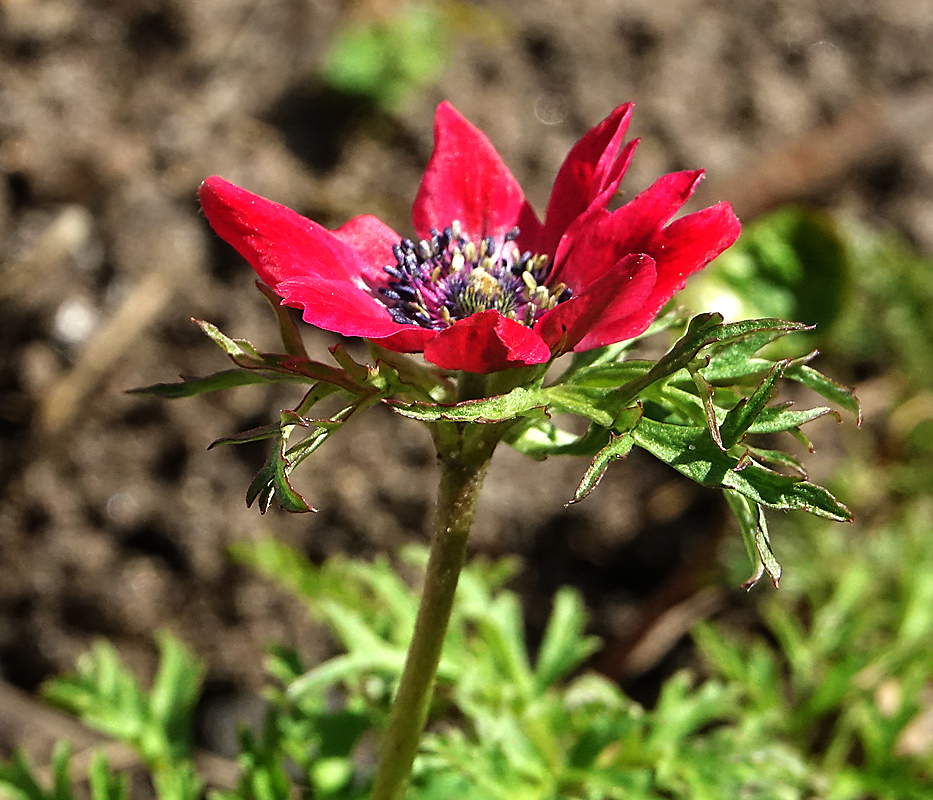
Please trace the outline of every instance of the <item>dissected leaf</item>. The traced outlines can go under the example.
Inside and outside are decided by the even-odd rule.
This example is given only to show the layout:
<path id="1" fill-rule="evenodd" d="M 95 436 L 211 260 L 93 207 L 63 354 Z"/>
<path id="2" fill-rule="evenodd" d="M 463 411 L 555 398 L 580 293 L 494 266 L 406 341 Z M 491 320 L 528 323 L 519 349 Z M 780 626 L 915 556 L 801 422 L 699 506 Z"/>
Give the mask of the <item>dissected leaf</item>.
<path id="1" fill-rule="evenodd" d="M 738 492 L 724 488 L 723 493 L 738 522 L 748 554 L 754 569 L 753 575 L 742 584 L 747 591 L 754 587 L 765 573 L 769 575 L 775 587 L 779 586 L 782 569 L 772 552 L 765 514 L 761 507 Z"/>
<path id="2" fill-rule="evenodd" d="M 704 485 L 733 489 L 753 501 L 769 507 L 785 509 L 800 509 L 838 521 L 851 521 L 851 512 L 822 487 L 796 478 L 775 473 L 748 459 L 743 461 L 719 449 L 705 428 L 674 425 L 643 418 L 632 433 L 637 444 L 693 480 Z"/>
<path id="3" fill-rule="evenodd" d="M 256 501 L 261 513 L 267 512 L 274 498 L 284 510 L 296 513 L 311 512 L 316 511 L 291 485 L 288 475 L 293 466 L 285 456 L 286 438 L 281 426 L 273 437 L 274 444 L 264 465 L 249 486 L 246 496 L 247 507 L 251 507 Z M 322 437 L 323 429 L 314 432 Z"/>
<path id="4" fill-rule="evenodd" d="M 537 417 L 546 418 L 548 414 L 546 408 L 547 399 L 539 389 L 519 387 L 505 394 L 477 400 L 469 400 L 453 404 L 404 403 L 393 399 L 386 402 L 397 414 L 424 422 L 448 421 L 453 422 L 487 423 L 505 421 L 519 417 Z"/>
<path id="5" fill-rule="evenodd" d="M 752 427 L 771 398 L 788 362 L 778 362 L 765 377 L 752 395 L 748 399 L 743 399 L 727 413 L 719 429 L 720 440 L 718 443 L 722 449 L 727 450 L 740 441 L 747 431 Z"/>
<path id="6" fill-rule="evenodd" d="M 790 364 L 785 372 L 785 377 L 796 381 L 804 385 L 840 407 L 850 412 L 856 416 L 858 424 L 861 424 L 861 408 L 853 388 L 841 384 L 829 378 L 801 361 L 795 361 Z"/>

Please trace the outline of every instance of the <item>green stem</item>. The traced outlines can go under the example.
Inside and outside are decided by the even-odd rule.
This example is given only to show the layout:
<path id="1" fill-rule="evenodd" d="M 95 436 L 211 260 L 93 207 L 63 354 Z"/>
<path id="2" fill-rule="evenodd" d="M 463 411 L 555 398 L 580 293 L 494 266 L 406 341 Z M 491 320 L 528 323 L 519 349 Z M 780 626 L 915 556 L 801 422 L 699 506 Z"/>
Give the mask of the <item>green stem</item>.
<path id="1" fill-rule="evenodd" d="M 462 437 L 455 452 L 440 452 L 441 473 L 438 494 L 436 524 L 425 575 L 421 601 L 406 661 L 381 747 L 380 762 L 369 800 L 400 800 L 404 795 L 425 724 L 459 576 L 465 559 L 468 536 L 472 525 L 475 505 L 490 458 L 500 437 L 490 430 L 491 435 L 478 437 L 469 443 Z"/>

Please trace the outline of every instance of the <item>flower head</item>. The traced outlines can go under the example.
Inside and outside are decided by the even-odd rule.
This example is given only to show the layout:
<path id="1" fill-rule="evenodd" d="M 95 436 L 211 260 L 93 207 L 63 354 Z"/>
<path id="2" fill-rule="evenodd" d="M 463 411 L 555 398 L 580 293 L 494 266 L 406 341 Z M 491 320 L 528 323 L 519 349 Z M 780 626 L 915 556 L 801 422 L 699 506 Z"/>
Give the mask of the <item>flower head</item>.
<path id="1" fill-rule="evenodd" d="M 487 373 L 518 366 L 540 364 L 570 350 L 583 351 L 640 335 L 685 281 L 735 241 L 740 223 L 725 202 L 671 221 L 702 179 L 702 170 L 668 174 L 615 211 L 607 210 L 638 142 L 623 143 L 632 104 L 622 105 L 575 143 L 557 174 L 543 224 L 528 203 L 519 185 L 484 134 L 447 103 L 439 105 L 435 120 L 435 145 L 411 213 L 418 241 L 403 238 L 374 216 L 359 216 L 333 232 L 285 207 L 262 198 L 217 177 L 207 178 L 199 192 L 203 210 L 216 232 L 241 253 L 286 305 L 301 308 L 306 323 L 349 336 L 361 336 L 397 352 L 423 352 L 427 360 L 445 369 Z"/>

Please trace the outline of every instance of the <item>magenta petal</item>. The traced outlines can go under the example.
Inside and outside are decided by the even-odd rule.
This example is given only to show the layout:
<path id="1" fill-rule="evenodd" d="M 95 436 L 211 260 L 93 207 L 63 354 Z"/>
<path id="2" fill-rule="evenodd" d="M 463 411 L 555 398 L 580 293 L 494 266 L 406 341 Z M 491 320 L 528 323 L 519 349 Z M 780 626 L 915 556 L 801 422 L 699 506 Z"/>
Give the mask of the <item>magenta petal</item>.
<path id="1" fill-rule="evenodd" d="M 663 176 L 628 203 L 611 213 L 597 207 L 591 208 L 573 223 L 561 243 L 555 261 L 556 267 L 551 280 L 565 282 L 577 291 L 600 277 L 603 271 L 630 253 L 646 253 L 659 261 L 661 254 L 651 247 L 656 235 L 689 198 L 702 176 L 702 171 L 684 171 Z"/>
<path id="2" fill-rule="evenodd" d="M 585 338 L 594 326 L 598 327 L 604 317 L 633 312 L 643 305 L 655 284 L 656 272 L 654 259 L 642 254 L 629 254 L 589 286 L 585 292 L 566 301 L 545 314 L 536 324 L 534 329 L 551 348 L 562 353 L 574 349 L 591 349 L 577 347 L 578 343 Z"/>
<path id="3" fill-rule="evenodd" d="M 395 333 L 383 338 L 373 339 L 374 343 L 388 350 L 401 353 L 418 353 L 423 351 L 426 342 L 437 335 L 437 331 L 413 325 L 398 325 Z"/>
<path id="4" fill-rule="evenodd" d="M 644 250 L 639 244 L 672 219 L 693 193 L 703 176 L 703 170 L 689 170 L 664 175 L 630 201 L 611 214 L 616 220 L 616 229 L 622 237 L 621 247 L 626 247 L 631 252 L 639 252 Z"/>
<path id="5" fill-rule="evenodd" d="M 639 308 L 629 309 L 622 307 L 608 309 L 603 318 L 575 349 L 583 350 L 631 338 L 644 332 L 667 302 L 684 287 L 688 276 L 700 270 L 732 244 L 740 233 L 740 224 L 728 203 L 722 203 L 676 220 L 658 233 L 648 247 L 657 260 L 657 281 L 650 293 Z"/>
<path id="6" fill-rule="evenodd" d="M 470 316 L 439 332 L 436 337 L 427 342 L 424 349 L 425 359 L 445 369 L 487 374 L 511 367 L 544 363 L 551 358 L 550 348 L 533 330 L 490 309 Z"/>
<path id="7" fill-rule="evenodd" d="M 372 215 L 363 215 L 352 219 L 332 233 L 335 237 L 349 246 L 357 253 L 365 264 L 363 276 L 370 288 L 386 285 L 386 274 L 383 267 L 396 264 L 392 248 L 401 238 L 393 229 Z"/>
<path id="8" fill-rule="evenodd" d="M 412 212 L 413 225 L 419 237 L 428 239 L 432 227 L 441 230 L 456 220 L 460 222 L 464 233 L 471 238 L 500 237 L 518 224 L 521 217 L 528 216 L 527 204 L 520 186 L 485 135 L 470 123 L 447 102 L 438 105 L 434 127 L 435 145 L 424 174 Z"/>
<path id="9" fill-rule="evenodd" d="M 389 336 L 408 326 L 397 324 L 390 316 L 384 306 L 369 295 L 337 276 L 318 275 L 313 277 L 303 276 L 280 282 L 275 288 L 285 304 L 303 309 L 302 318 L 309 324 L 348 336 L 358 336 L 368 338 L 381 338 Z"/>
<path id="10" fill-rule="evenodd" d="M 682 288 L 687 277 L 702 268 L 734 243 L 740 234 L 741 226 L 730 205 L 724 202 L 685 216 L 671 223 L 660 231 L 653 240 L 651 250 L 658 254 L 659 264 L 658 285 L 654 291 L 666 295 L 665 301 Z"/>
<path id="11" fill-rule="evenodd" d="M 342 242 L 330 231 L 284 206 L 256 195 L 213 175 L 204 182 L 198 191 L 202 208 L 213 229 L 246 259 L 265 283 L 274 288 L 284 280 L 325 274 L 332 281 L 343 281 L 358 285 L 362 262 L 353 249 Z"/>
<path id="12" fill-rule="evenodd" d="M 627 103 L 618 107 L 605 119 L 585 134 L 569 152 L 557 175 L 548 204 L 545 223 L 547 242 L 544 251 L 553 253 L 557 242 L 573 220 L 596 203 L 604 209 L 617 188 L 630 161 L 637 142 L 630 142 L 620 155 L 620 149 L 631 118 L 632 103 Z"/>
<path id="13" fill-rule="evenodd" d="M 252 266 L 262 280 L 273 288 L 286 304 L 304 308 L 303 318 L 311 324 L 346 335 L 374 337 L 388 336 L 402 327 L 392 320 L 386 308 L 369 294 L 362 277 L 367 265 L 355 251 L 330 231 L 283 206 L 260 197 L 217 177 L 210 177 L 202 184 L 199 194 L 205 214 L 216 232 L 239 252 Z"/>

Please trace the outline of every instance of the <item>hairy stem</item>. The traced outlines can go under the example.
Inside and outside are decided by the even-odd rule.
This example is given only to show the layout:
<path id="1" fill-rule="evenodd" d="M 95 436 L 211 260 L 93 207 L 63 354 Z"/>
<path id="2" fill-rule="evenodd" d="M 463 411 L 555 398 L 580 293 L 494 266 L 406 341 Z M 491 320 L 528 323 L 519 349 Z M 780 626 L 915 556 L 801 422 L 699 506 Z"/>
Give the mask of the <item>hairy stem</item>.
<path id="1" fill-rule="evenodd" d="M 461 437 L 455 452 L 440 452 L 441 475 L 439 484 L 436 524 L 425 575 L 420 605 L 406 661 L 381 747 L 380 762 L 369 800 L 400 800 L 404 795 L 426 720 L 459 575 L 464 563 L 468 537 L 473 521 L 475 505 L 488 464 L 499 437 L 491 434 L 468 443 Z"/>

